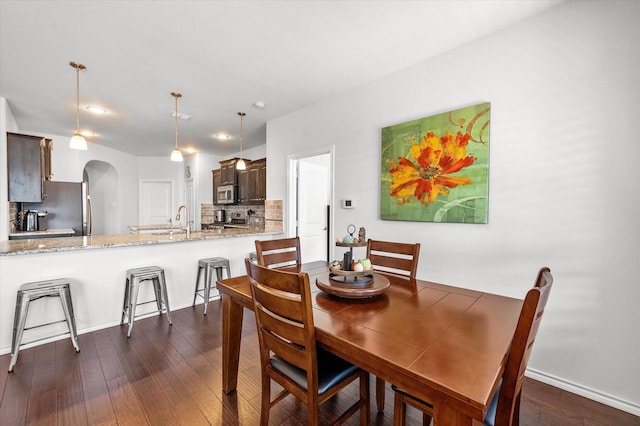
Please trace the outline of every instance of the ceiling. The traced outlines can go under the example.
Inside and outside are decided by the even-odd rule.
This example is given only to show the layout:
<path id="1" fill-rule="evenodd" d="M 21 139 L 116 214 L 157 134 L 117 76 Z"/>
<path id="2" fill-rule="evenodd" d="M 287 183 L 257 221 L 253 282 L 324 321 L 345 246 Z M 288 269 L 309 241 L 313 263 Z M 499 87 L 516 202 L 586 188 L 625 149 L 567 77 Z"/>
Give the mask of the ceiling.
<path id="1" fill-rule="evenodd" d="M 76 125 L 76 71 L 68 63 L 74 60 L 87 66 L 80 74 L 80 127 L 96 133 L 88 138 L 90 150 L 93 143 L 141 156 L 168 156 L 175 142 L 175 101 L 170 92 L 181 92 L 177 111 L 193 118 L 179 121 L 179 147 L 226 157 L 239 151 L 239 111 L 245 112 L 243 147 L 247 149 L 266 142 L 266 122 L 304 107 L 355 88 L 543 12 L 560 4 L 563 0 L 401 1 L 28 1 L 0 1 L 0 96 L 5 97 L 21 131 L 72 136 Z M 108 114 L 97 116 L 85 110 L 90 104 L 107 108 Z M 224 142 L 212 138 L 218 132 L 233 136 Z M 264 102 L 264 109 L 253 108 L 254 102 Z"/>

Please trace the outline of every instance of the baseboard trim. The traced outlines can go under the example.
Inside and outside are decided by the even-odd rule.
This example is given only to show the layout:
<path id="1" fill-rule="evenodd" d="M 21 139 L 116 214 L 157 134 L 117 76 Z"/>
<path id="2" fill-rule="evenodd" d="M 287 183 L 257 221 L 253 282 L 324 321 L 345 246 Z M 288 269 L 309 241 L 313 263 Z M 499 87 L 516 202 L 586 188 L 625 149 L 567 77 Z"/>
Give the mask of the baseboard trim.
<path id="1" fill-rule="evenodd" d="M 640 405 L 614 397 L 574 383 L 531 369 L 527 369 L 525 375 L 530 378 L 544 383 L 567 391 L 629 413 L 640 417 Z"/>

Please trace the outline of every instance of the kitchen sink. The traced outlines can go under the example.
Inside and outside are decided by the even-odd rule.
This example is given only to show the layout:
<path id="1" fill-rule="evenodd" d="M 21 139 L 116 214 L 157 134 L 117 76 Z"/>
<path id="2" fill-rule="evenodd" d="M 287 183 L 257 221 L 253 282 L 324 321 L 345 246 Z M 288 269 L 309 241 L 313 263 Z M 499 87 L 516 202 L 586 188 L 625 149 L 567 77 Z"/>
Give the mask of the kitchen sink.
<path id="1" fill-rule="evenodd" d="M 160 229 L 152 231 L 151 234 L 156 235 L 164 235 L 174 233 L 172 234 L 184 233 L 187 231 L 184 229 L 178 228 L 174 228 L 172 229 Z"/>

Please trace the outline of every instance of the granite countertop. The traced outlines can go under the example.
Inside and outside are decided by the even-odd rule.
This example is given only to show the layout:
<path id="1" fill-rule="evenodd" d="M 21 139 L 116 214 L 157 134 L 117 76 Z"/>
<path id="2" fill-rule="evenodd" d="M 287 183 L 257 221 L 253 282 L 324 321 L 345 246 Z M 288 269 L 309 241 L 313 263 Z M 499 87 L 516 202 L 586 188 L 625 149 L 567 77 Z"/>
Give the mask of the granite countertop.
<path id="1" fill-rule="evenodd" d="M 156 233 L 105 235 L 51 238 L 38 238 L 17 240 L 0 241 L 0 256 L 19 255 L 91 249 L 156 244 L 168 244 L 213 239 L 257 235 L 274 234 L 278 232 L 265 232 L 264 228 L 255 228 L 247 229 L 233 228 L 231 229 L 219 229 L 191 232 L 190 237 L 186 239 L 186 232 L 180 232 L 171 234 L 167 231 Z"/>

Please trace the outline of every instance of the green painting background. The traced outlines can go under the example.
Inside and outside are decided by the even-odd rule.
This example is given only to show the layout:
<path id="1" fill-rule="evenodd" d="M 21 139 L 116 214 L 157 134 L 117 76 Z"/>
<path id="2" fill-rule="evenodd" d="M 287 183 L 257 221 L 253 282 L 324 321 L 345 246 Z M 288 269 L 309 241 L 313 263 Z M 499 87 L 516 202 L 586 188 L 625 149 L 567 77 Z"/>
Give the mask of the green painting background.
<path id="1" fill-rule="evenodd" d="M 381 140 L 381 165 L 380 208 L 382 220 L 466 223 L 486 224 L 488 220 L 488 188 L 490 103 L 488 102 L 383 128 Z M 411 145 L 419 144 L 426 133 L 431 131 L 439 138 L 447 132 L 455 134 L 459 131 L 465 134 L 470 121 L 484 110 L 488 111 L 478 119 L 470 130 L 472 139 L 467 146 L 467 154 L 477 157 L 475 163 L 450 176 L 465 176 L 473 179 L 471 184 L 450 188 L 447 196 L 440 195 L 435 201 L 426 206 L 414 197 L 410 203 L 399 204 L 397 197 L 390 196 L 391 176 L 389 172 L 391 159 L 396 161 L 400 157 L 405 157 L 416 164 L 416 160 L 410 154 Z"/>

